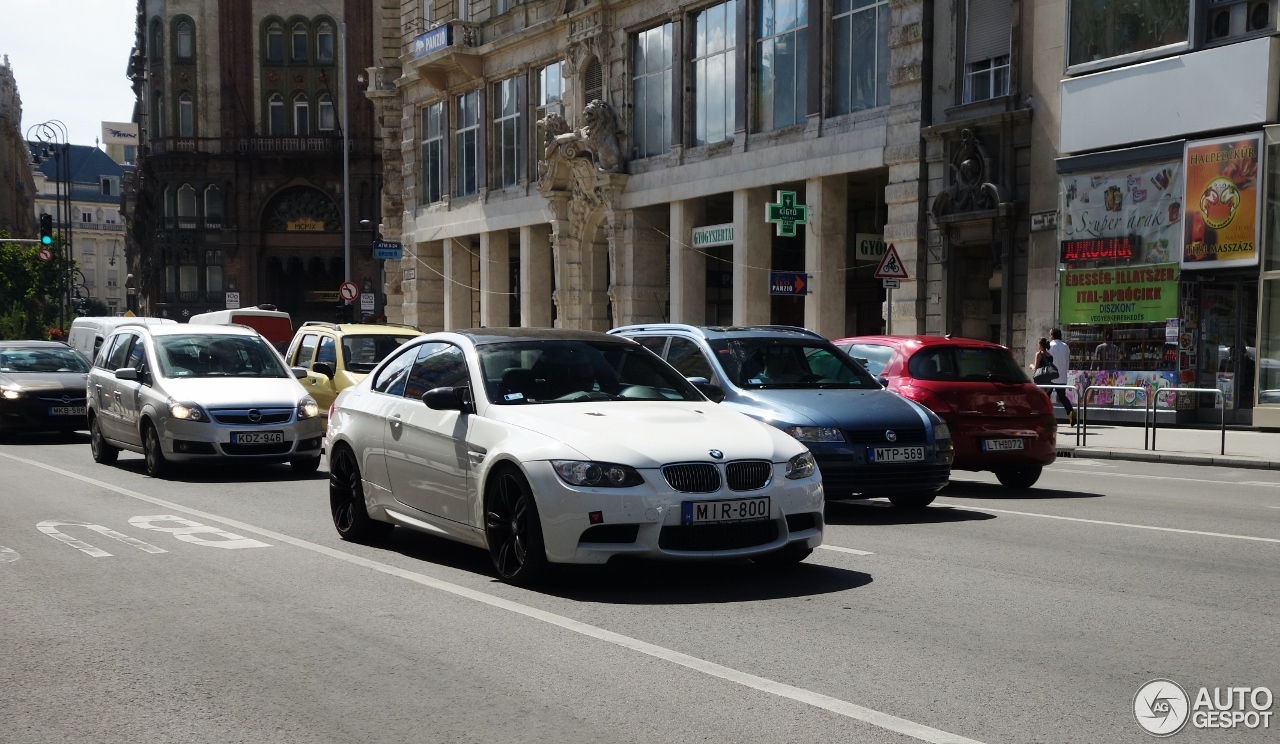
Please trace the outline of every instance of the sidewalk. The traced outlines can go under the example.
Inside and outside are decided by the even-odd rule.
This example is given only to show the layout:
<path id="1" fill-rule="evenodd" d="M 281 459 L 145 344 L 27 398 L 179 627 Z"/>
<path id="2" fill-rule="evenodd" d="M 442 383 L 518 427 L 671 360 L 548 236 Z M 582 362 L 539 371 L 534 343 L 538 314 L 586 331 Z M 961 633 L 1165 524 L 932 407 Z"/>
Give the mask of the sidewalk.
<path id="1" fill-rule="evenodd" d="M 1158 451 L 1144 450 L 1144 432 L 1141 426 L 1089 425 L 1087 446 L 1076 447 L 1076 429 L 1060 422 L 1058 433 L 1059 457 L 1081 457 L 1246 468 L 1280 470 L 1280 433 L 1228 429 L 1226 433 L 1226 455 L 1220 454 L 1221 434 L 1219 429 L 1161 428 L 1156 436 Z"/>

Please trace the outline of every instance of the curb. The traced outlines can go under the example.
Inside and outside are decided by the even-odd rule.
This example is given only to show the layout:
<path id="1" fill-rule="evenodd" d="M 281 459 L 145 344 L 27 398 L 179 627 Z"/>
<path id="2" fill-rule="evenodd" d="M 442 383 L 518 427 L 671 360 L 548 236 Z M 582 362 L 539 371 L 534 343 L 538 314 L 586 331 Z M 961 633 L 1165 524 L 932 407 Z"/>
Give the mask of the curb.
<path id="1" fill-rule="evenodd" d="M 1106 450 L 1087 447 L 1058 448 L 1057 454 L 1059 458 L 1087 457 L 1088 458 L 1205 466 L 1229 467 L 1243 469 L 1280 470 L 1280 462 L 1256 458 L 1202 455 L 1135 450 Z"/>

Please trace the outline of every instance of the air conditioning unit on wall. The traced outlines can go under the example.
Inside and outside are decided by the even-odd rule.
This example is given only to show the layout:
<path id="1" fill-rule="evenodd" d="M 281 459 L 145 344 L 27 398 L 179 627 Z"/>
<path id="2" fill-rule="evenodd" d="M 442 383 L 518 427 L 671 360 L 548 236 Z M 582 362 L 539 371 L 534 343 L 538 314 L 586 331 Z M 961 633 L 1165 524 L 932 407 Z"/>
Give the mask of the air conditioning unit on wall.
<path id="1" fill-rule="evenodd" d="M 1276 32 L 1277 26 L 1275 5 L 1277 0 L 1224 0 L 1220 2 L 1210 2 L 1207 6 L 1207 13 L 1205 27 L 1205 42 L 1211 44 L 1254 37 Z"/>

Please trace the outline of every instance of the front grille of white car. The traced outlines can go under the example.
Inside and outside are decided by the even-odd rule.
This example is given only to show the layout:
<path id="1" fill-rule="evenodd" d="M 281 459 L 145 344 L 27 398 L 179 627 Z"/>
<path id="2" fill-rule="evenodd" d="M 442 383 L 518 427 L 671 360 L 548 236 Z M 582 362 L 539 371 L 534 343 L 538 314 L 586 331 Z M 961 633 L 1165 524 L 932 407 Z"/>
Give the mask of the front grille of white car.
<path id="1" fill-rule="evenodd" d="M 290 408 L 283 408 L 274 407 L 266 408 L 211 409 L 210 413 L 214 420 L 222 424 L 247 425 L 265 425 L 287 423 L 292 417 L 295 411 Z"/>
<path id="2" fill-rule="evenodd" d="M 706 463 L 687 463 L 662 466 L 663 474 L 669 485 L 676 491 L 686 493 L 710 493 L 720 490 L 721 478 L 719 470 L 714 464 Z"/>
<path id="3" fill-rule="evenodd" d="M 729 489 L 735 491 L 749 491 L 763 489 L 770 483 L 773 472 L 773 464 L 767 461 L 737 461 L 726 464 L 726 478 Z"/>

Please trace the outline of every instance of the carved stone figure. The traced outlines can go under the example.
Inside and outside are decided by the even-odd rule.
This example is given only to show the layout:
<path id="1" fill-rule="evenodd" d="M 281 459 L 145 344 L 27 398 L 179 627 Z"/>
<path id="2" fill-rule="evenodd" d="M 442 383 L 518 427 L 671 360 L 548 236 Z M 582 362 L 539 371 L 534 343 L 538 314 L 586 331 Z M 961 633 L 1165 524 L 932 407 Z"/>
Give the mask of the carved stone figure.
<path id="1" fill-rule="evenodd" d="M 953 182 L 935 198 L 929 213 L 935 220 L 952 214 L 996 209 L 1003 201 L 999 187 L 990 181 L 988 172 L 990 161 L 984 148 L 973 131 L 965 129 L 961 135 L 961 141 L 950 164 L 953 175 Z"/>
<path id="2" fill-rule="evenodd" d="M 544 128 L 546 143 L 546 160 L 540 167 L 540 176 L 544 181 L 565 165 L 578 158 L 589 159 L 596 169 L 605 173 L 616 173 L 621 171 L 624 163 L 617 137 L 618 131 L 617 119 L 611 106 L 601 100 L 592 100 L 582 111 L 583 126 L 576 130 L 572 129 L 565 118 L 557 113 L 551 113 L 538 122 Z"/>

